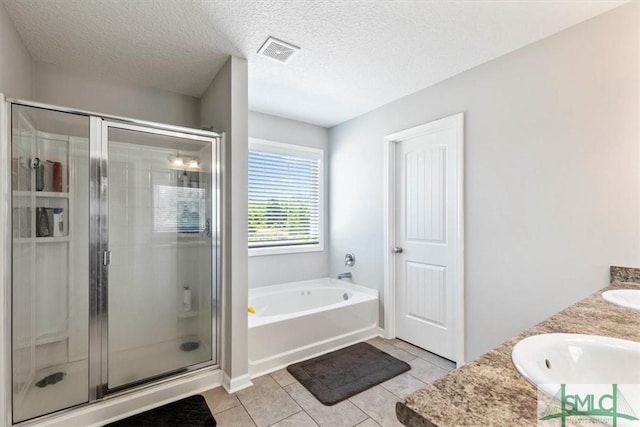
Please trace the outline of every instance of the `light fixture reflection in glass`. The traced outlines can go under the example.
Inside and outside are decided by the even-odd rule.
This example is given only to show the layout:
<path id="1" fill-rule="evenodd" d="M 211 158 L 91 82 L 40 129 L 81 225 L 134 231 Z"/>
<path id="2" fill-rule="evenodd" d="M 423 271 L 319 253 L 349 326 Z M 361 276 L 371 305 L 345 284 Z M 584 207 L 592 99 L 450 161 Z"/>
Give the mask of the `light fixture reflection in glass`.
<path id="1" fill-rule="evenodd" d="M 198 157 L 188 156 L 183 156 L 179 155 L 172 155 L 168 156 L 168 159 L 172 166 L 172 167 L 181 169 L 185 168 L 192 169 L 200 169 L 200 160 Z"/>

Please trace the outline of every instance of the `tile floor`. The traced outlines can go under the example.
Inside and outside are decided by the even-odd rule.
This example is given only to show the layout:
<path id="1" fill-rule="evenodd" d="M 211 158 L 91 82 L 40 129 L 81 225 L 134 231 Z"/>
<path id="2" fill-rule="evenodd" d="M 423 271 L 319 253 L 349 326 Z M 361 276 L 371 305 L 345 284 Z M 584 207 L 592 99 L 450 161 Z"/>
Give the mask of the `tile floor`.
<path id="1" fill-rule="evenodd" d="M 367 342 L 411 365 L 411 370 L 363 392 L 333 406 L 326 406 L 321 403 L 284 369 L 253 379 L 254 386 L 230 395 L 220 387 L 203 393 L 220 427 L 314 427 L 318 426 L 347 427 L 356 426 L 360 427 L 401 426 L 395 415 L 395 403 L 428 384 L 442 377 L 455 368 L 454 363 L 397 339 L 389 340 L 377 337 Z"/>

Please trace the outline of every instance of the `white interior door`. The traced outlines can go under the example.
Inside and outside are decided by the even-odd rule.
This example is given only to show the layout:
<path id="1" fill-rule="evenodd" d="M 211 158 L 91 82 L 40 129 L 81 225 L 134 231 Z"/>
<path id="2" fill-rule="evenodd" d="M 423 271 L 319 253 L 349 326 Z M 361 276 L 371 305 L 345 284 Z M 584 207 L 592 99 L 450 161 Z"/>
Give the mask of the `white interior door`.
<path id="1" fill-rule="evenodd" d="M 395 263 L 396 281 L 396 336 L 401 339 L 451 360 L 457 360 L 458 328 L 458 310 L 460 299 L 461 197 L 462 114 L 407 130 L 402 138 L 396 140 L 396 231 Z"/>

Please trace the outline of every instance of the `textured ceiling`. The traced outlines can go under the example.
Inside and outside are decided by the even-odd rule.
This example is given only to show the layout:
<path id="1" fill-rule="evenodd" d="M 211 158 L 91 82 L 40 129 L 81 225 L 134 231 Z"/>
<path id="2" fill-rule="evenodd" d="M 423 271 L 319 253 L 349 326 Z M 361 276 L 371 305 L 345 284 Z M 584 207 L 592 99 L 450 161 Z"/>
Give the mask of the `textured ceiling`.
<path id="1" fill-rule="evenodd" d="M 108 78 L 200 97 L 229 55 L 243 56 L 249 60 L 249 103 L 251 109 L 326 126 L 332 126 L 502 55 L 618 6 L 626 1 L 572 0 L 496 1 L 314 0 L 207 0 L 2 0 L 34 59 Z M 302 50 L 286 65 L 257 56 L 256 52 L 269 35 L 300 46 Z"/>

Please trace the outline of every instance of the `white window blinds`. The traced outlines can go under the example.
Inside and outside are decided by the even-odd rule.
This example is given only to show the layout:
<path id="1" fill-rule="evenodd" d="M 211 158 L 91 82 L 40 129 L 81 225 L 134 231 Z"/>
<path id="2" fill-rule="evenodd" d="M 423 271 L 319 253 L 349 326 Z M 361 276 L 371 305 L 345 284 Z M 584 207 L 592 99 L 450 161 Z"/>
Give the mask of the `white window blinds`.
<path id="1" fill-rule="evenodd" d="M 198 233 L 204 231 L 205 227 L 205 190 L 198 188 L 190 188 L 161 185 L 154 185 L 154 231 L 161 232 Z"/>
<path id="2" fill-rule="evenodd" d="M 249 248 L 268 248 L 304 245 L 319 245 L 321 238 L 321 231 L 322 151 L 283 144 L 251 141 L 248 156 L 248 232 Z"/>

